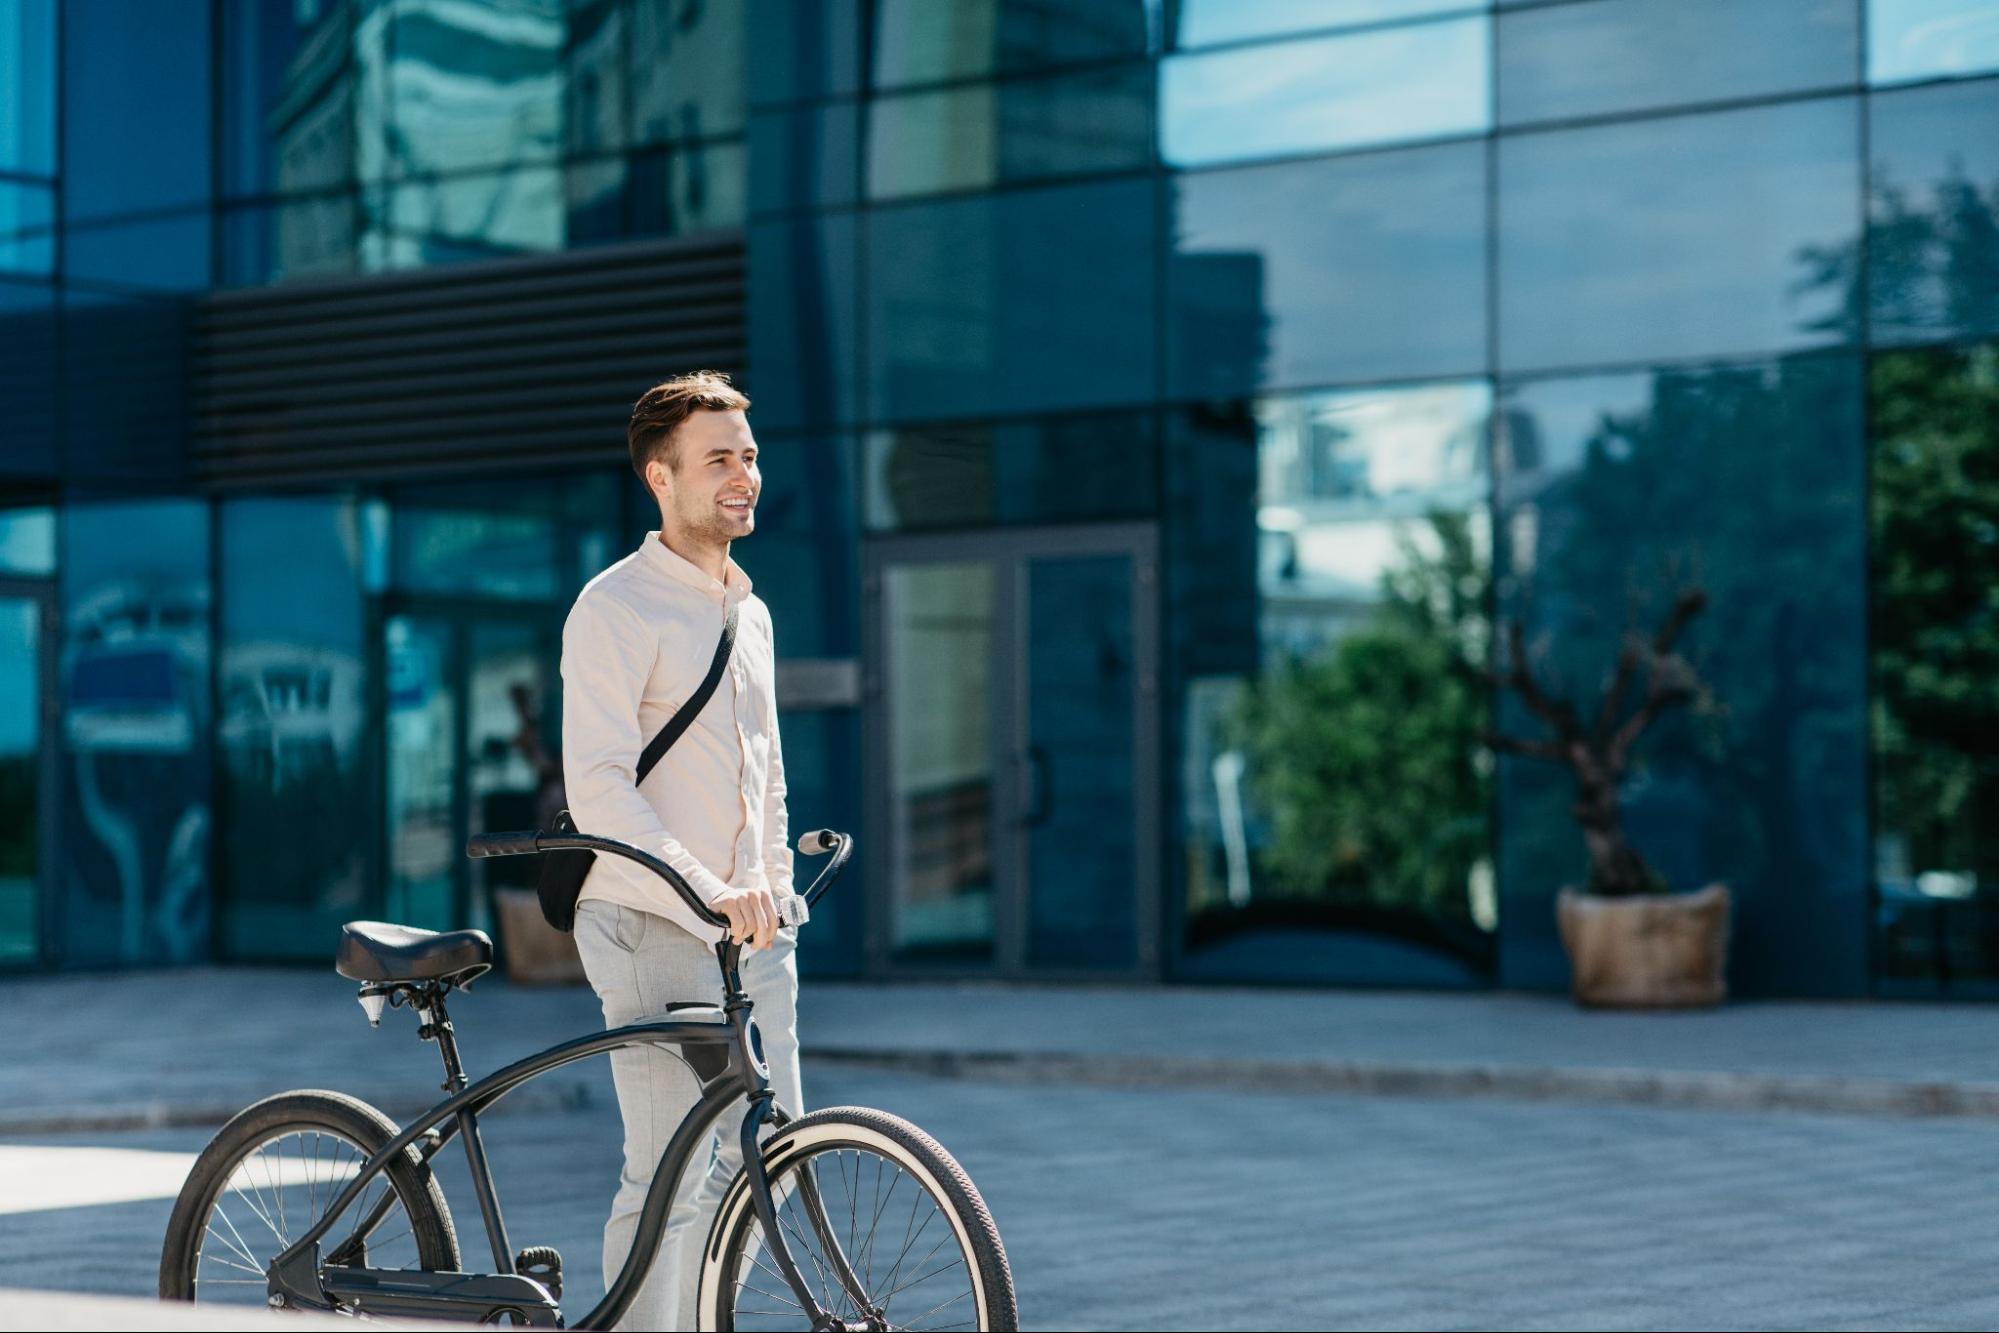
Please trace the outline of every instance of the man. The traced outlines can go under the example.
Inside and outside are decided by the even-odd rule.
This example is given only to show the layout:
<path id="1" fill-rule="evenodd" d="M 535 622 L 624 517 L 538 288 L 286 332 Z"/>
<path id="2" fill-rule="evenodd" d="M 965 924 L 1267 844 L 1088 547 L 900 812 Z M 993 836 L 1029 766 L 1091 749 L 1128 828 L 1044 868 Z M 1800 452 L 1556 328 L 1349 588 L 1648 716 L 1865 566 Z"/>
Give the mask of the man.
<path id="1" fill-rule="evenodd" d="M 732 542 L 752 532 L 761 483 L 746 397 L 721 374 L 700 371 L 652 387 L 635 404 L 627 434 L 632 464 L 659 505 L 662 525 L 639 548 L 585 585 L 567 619 L 563 637 L 563 767 L 569 807 L 579 830 L 639 846 L 666 861 L 729 923 L 729 935 L 747 945 L 740 973 L 755 1008 L 777 1102 L 793 1116 L 802 1111 L 796 1032 L 796 927 L 780 925 L 780 901 L 794 892 L 774 689 L 771 616 L 729 553 Z M 722 933 L 697 919 L 667 884 L 627 860 L 599 855 L 580 890 L 575 939 L 609 1027 L 636 1022 L 678 1001 L 721 1000 L 714 946 Z M 613 1053 L 613 1073 L 625 1129 L 623 1176 L 605 1230 L 603 1260 L 607 1284 L 626 1261 L 650 1181 L 672 1133 L 698 1097 L 698 1080 L 673 1052 L 646 1045 Z M 659 1258 L 620 1328 L 692 1329 L 700 1252 L 715 1208 L 742 1160 L 735 1133 L 723 1133 L 711 1167 L 698 1153 L 673 1204 Z M 640 787 L 633 781 L 640 753 L 708 673 L 730 603 L 739 609 L 732 657 L 710 700 Z"/>

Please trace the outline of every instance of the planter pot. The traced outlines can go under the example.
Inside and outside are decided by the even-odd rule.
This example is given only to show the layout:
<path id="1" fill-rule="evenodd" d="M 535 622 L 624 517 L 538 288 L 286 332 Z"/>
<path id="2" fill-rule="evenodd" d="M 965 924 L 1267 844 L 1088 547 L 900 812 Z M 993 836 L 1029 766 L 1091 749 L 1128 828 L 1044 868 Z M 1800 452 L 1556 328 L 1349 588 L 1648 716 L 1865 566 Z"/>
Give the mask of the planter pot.
<path id="1" fill-rule="evenodd" d="M 1661 1008 L 1709 1006 L 1719 1003 L 1726 995 L 1725 969 L 1729 935 L 1730 897 L 1727 886 L 1716 883 L 1696 892 L 1607 898 L 1564 888 L 1557 899 L 1558 928 L 1572 965 L 1574 997 L 1589 1006 Z"/>
<path id="2" fill-rule="evenodd" d="M 494 890 L 495 913 L 504 951 L 505 970 L 509 980 L 529 984 L 569 984 L 587 981 L 573 937 L 550 926 L 542 915 L 536 891 L 529 889 L 503 888 Z"/>

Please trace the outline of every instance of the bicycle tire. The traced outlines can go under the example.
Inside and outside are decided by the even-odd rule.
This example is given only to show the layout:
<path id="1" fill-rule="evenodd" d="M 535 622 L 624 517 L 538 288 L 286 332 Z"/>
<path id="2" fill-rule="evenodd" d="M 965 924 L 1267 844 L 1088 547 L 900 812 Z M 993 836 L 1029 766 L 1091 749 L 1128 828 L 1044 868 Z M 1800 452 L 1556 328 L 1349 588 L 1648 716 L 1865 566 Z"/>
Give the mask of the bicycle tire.
<path id="1" fill-rule="evenodd" d="M 982 1197 L 957 1161 L 934 1139 L 909 1121 L 868 1107 L 834 1107 L 815 1112 L 785 1124 L 763 1147 L 764 1166 L 776 1191 L 803 1165 L 828 1153 L 872 1154 L 897 1166 L 919 1184 L 952 1224 L 964 1264 L 972 1278 L 974 1323 L 977 1329 L 1005 1333 L 1018 1329 L 1017 1302 L 1009 1266 L 998 1229 Z M 761 1231 L 744 1174 L 739 1173 L 724 1196 L 704 1247 L 697 1298 L 697 1328 L 732 1333 L 738 1328 L 736 1298 L 740 1293 L 739 1278 L 754 1235 Z"/>
<path id="2" fill-rule="evenodd" d="M 219 1197 L 241 1166 L 266 1145 L 295 1133 L 312 1133 L 343 1141 L 363 1159 L 371 1157 L 395 1137 L 399 1127 L 379 1110 L 355 1098 L 323 1089 L 281 1093 L 253 1104 L 226 1123 L 198 1157 L 173 1207 L 165 1235 L 159 1275 L 159 1296 L 165 1300 L 195 1301 L 203 1242 Z M 450 1212 L 439 1182 L 413 1146 L 388 1164 L 384 1173 L 407 1218 L 420 1268 L 436 1271 L 457 1271 L 460 1252 Z M 364 1195 L 347 1214 L 356 1221 L 369 1196 Z M 267 1264 L 283 1245 L 263 1257 Z"/>

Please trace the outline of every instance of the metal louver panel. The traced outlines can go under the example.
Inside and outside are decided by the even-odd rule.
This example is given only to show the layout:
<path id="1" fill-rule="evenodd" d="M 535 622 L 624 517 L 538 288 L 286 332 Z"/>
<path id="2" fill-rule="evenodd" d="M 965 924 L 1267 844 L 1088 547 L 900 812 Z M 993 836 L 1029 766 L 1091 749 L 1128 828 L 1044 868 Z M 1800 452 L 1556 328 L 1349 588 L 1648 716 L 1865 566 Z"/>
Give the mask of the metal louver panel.
<path id="1" fill-rule="evenodd" d="M 649 386 L 676 373 L 705 368 L 739 373 L 745 361 L 744 250 L 739 232 L 541 257 L 210 294 L 195 310 L 192 470 L 211 489 L 408 474 L 480 471 L 580 460 L 614 462 L 625 455 L 624 430 L 632 402 Z"/>

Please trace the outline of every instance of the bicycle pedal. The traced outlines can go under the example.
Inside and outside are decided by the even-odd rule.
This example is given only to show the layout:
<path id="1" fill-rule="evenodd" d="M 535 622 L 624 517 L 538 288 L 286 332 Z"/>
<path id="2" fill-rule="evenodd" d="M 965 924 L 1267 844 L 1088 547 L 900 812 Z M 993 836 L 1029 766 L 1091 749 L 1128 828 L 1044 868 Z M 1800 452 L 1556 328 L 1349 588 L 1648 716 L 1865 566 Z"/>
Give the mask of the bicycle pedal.
<path id="1" fill-rule="evenodd" d="M 545 1246 L 533 1246 L 521 1250 L 515 1258 L 515 1272 L 547 1286 L 552 1297 L 560 1300 L 562 1287 L 562 1259 L 556 1248 Z"/>

